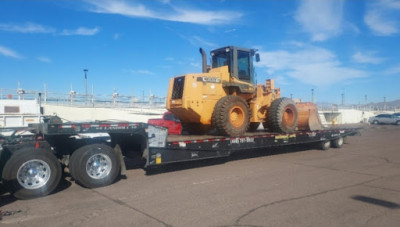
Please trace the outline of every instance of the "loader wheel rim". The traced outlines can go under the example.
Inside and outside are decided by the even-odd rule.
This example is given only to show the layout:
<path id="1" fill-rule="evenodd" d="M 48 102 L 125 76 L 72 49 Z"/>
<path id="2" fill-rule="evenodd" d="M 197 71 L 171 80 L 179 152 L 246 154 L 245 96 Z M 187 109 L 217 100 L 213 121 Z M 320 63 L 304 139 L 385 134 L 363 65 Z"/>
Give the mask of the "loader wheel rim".
<path id="1" fill-rule="evenodd" d="M 290 126 L 294 125 L 296 117 L 294 109 L 292 107 L 288 107 L 284 110 L 283 117 L 283 121 L 285 125 Z"/>
<path id="2" fill-rule="evenodd" d="M 50 167 L 47 163 L 42 160 L 37 159 L 33 159 L 26 162 L 21 165 L 17 172 L 17 180 L 20 185 L 25 188 L 28 189 L 32 190 L 33 189 L 37 189 L 45 185 L 46 185 L 49 180 L 51 175 L 51 171 Z"/>
<path id="3" fill-rule="evenodd" d="M 229 119 L 230 123 L 233 127 L 237 128 L 241 127 L 244 123 L 245 119 L 245 114 L 243 109 L 237 106 L 236 106 L 232 108 L 229 115 Z"/>
<path id="4" fill-rule="evenodd" d="M 95 154 L 88 159 L 86 165 L 86 171 L 88 175 L 89 176 L 94 179 L 101 179 L 109 175 L 112 169 L 112 162 L 109 156 L 102 154 Z"/>

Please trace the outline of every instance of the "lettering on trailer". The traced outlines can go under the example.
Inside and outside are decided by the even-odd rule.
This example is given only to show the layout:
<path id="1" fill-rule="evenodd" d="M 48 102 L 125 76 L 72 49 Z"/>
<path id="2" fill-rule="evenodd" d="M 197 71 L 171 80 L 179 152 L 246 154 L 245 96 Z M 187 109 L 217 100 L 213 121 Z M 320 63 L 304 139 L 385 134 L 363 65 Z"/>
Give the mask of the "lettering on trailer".
<path id="1" fill-rule="evenodd" d="M 331 137 L 339 137 L 340 136 L 340 132 L 339 134 L 331 134 Z"/>
<path id="2" fill-rule="evenodd" d="M 129 129 L 130 127 L 135 128 L 137 128 L 138 124 L 120 123 L 118 124 L 91 124 L 73 125 L 74 124 L 68 125 L 60 125 L 59 128 L 66 129 L 71 128 L 75 130 L 76 132 L 81 131 L 81 127 L 82 129 L 82 131 L 87 131 L 91 129 L 100 130 L 107 130 L 105 129 L 114 130 Z"/>
<path id="3" fill-rule="evenodd" d="M 229 138 L 221 138 L 217 139 L 212 139 L 196 140 L 181 141 L 177 141 L 170 143 L 174 145 L 179 145 L 179 147 L 185 148 L 187 144 L 206 143 L 204 142 L 219 142 L 227 140 L 229 140 Z M 218 147 L 218 143 L 213 143 L 215 144 L 211 146 L 215 147 L 213 148 Z"/>
<path id="4" fill-rule="evenodd" d="M 237 137 L 235 138 L 230 138 L 230 144 L 234 144 L 249 143 L 254 143 L 254 137 Z"/>
<path id="5" fill-rule="evenodd" d="M 191 154 L 191 158 L 199 158 L 199 154 L 198 151 L 192 151 Z"/>
<path id="6" fill-rule="evenodd" d="M 310 137 L 314 137 L 318 134 L 315 132 L 307 132 L 307 135 Z"/>

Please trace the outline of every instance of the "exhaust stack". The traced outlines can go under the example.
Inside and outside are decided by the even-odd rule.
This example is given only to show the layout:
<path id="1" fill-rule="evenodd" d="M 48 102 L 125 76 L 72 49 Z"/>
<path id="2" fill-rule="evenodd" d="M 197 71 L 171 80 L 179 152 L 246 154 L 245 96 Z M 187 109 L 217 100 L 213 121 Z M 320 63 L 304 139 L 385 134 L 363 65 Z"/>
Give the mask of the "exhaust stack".
<path id="1" fill-rule="evenodd" d="M 207 65 L 206 53 L 205 52 L 201 47 L 199 50 L 202 56 L 202 71 L 203 73 L 207 73 L 208 72 Z"/>

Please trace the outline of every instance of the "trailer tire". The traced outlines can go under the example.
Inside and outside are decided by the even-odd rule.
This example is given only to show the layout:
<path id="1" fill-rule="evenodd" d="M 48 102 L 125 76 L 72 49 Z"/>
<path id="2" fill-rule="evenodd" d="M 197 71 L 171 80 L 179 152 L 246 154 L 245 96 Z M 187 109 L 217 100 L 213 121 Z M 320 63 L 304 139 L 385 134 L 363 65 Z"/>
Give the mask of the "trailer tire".
<path id="1" fill-rule="evenodd" d="M 72 154 L 71 158 L 70 173 L 77 183 L 87 188 L 94 188 L 106 186 L 112 184 L 116 179 L 119 173 L 121 166 L 120 159 L 111 147 L 103 144 L 90 144 L 82 147 L 78 149 Z"/>
<path id="2" fill-rule="evenodd" d="M 334 140 L 333 140 L 331 144 L 333 148 L 340 148 L 342 147 L 344 143 L 344 138 L 342 137 L 340 137 L 338 138 Z"/>
<path id="3" fill-rule="evenodd" d="M 48 195 L 56 188 L 60 181 L 62 173 L 61 165 L 56 157 L 51 152 L 44 149 L 30 147 L 28 148 L 23 148 L 15 152 L 5 164 L 2 175 L 3 183 L 13 195 L 15 197 L 19 199 L 30 199 Z"/>
<path id="4" fill-rule="evenodd" d="M 291 133 L 295 131 L 297 127 L 298 121 L 298 113 L 297 108 L 295 103 L 292 99 L 286 98 L 278 98 L 272 102 L 268 110 L 267 117 L 267 121 L 268 127 L 272 132 L 285 133 Z"/>
<path id="5" fill-rule="evenodd" d="M 320 142 L 320 149 L 324 150 L 328 150 L 331 146 L 331 141 L 329 140 L 324 141 Z"/>
<path id="6" fill-rule="evenodd" d="M 248 105 L 244 99 L 238 96 L 232 95 L 228 95 L 220 99 L 215 106 L 212 116 L 212 123 L 221 135 L 235 136 L 239 136 L 244 134 L 248 130 L 250 123 L 250 111 Z"/>

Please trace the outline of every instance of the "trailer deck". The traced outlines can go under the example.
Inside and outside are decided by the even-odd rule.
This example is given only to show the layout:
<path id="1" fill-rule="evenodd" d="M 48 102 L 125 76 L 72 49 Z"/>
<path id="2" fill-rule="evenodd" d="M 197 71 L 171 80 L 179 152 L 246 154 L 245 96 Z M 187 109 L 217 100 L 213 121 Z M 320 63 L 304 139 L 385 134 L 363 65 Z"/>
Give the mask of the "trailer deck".
<path id="1" fill-rule="evenodd" d="M 339 148 L 343 145 L 345 137 L 358 133 L 358 128 L 343 128 L 337 127 L 314 131 L 298 131 L 294 133 L 286 134 L 271 133 L 262 130 L 237 137 L 228 137 L 213 135 L 168 135 L 167 128 L 142 123 L 122 122 L 98 122 L 70 123 L 61 124 L 47 123 L 33 124 L 24 130 L 29 131 L 31 136 L 21 138 L 17 136 L 5 139 L 0 150 L 0 171 L 3 182 L 17 198 L 26 199 L 47 195 L 58 185 L 62 174 L 61 165 L 68 167 L 70 173 L 77 183 L 85 187 L 90 188 L 105 186 L 113 183 L 119 174 L 124 174 L 126 170 L 124 158 L 141 158 L 146 160 L 144 168 L 149 168 L 165 164 L 223 157 L 227 157 L 234 151 L 261 149 L 267 151 L 271 147 L 300 144 L 318 144 L 321 149 L 327 149 L 332 146 Z M 87 134 L 103 134 L 108 133 L 108 138 L 93 136 L 89 137 L 81 136 Z"/>

